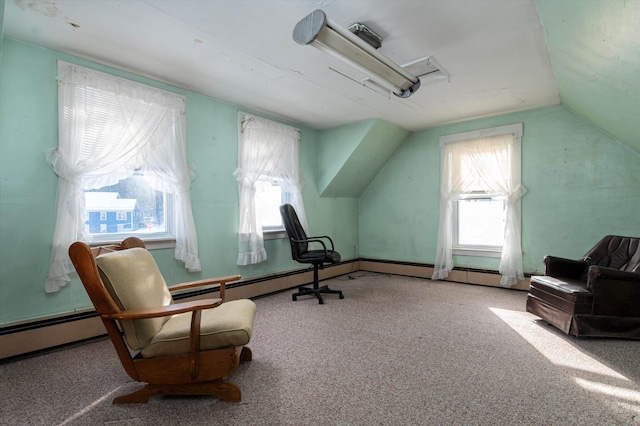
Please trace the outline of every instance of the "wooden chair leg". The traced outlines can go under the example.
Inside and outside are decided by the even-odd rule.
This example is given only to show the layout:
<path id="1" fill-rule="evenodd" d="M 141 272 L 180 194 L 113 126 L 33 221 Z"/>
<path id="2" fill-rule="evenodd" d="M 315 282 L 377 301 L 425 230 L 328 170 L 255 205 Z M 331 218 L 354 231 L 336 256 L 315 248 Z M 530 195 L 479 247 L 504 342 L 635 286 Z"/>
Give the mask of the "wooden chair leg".
<path id="1" fill-rule="evenodd" d="M 114 399 L 112 404 L 140 403 L 144 403 L 148 402 L 149 397 L 159 395 L 208 395 L 217 396 L 221 402 L 241 402 L 241 396 L 240 388 L 234 383 L 221 380 L 215 380 L 215 381 L 186 384 L 178 385 L 157 385 L 149 384 L 142 388 L 130 394 L 121 396 Z"/>

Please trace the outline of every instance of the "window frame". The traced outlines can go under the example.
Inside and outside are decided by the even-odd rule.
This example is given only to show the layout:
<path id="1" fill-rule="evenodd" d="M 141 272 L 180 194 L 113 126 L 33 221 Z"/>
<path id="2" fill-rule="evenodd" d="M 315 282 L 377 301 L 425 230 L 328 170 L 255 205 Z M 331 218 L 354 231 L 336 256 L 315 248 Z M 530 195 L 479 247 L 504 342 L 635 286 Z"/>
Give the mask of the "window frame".
<path id="1" fill-rule="evenodd" d="M 523 131 L 523 127 L 522 123 L 515 124 L 496 127 L 466 132 L 443 136 L 440 139 L 441 146 L 454 142 L 469 141 L 486 137 L 513 134 L 515 138 L 513 146 L 513 152 L 510 158 L 511 166 L 516 172 L 521 185 L 521 166 L 522 162 L 521 153 L 521 142 Z M 501 258 L 503 246 L 458 244 L 458 221 L 459 217 L 458 208 L 458 203 L 459 199 L 470 198 L 494 198 L 497 194 L 489 192 L 476 192 L 463 193 L 453 204 L 452 231 L 453 242 L 452 251 L 452 255 L 497 258 Z M 517 213 L 520 213 L 519 222 L 522 223 L 521 212 L 519 208 Z"/>

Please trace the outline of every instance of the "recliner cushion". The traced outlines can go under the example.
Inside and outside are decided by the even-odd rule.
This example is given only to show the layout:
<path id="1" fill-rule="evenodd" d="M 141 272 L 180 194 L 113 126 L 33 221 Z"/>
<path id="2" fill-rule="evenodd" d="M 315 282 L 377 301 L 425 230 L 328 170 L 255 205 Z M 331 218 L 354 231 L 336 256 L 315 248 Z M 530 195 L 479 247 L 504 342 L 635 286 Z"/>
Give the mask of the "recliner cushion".
<path id="1" fill-rule="evenodd" d="M 609 235 L 598 242 L 582 259 L 588 260 L 590 265 L 595 265 L 608 267 L 628 272 L 640 272 L 640 238 Z"/>
<path id="2" fill-rule="evenodd" d="M 95 258 L 101 278 L 113 300 L 120 309 L 124 310 L 165 306 L 173 303 L 171 295 L 153 257 L 145 248 L 133 248 L 104 254 Z M 132 350 L 139 350 L 148 345 L 170 317 L 159 317 L 147 319 L 120 322 L 127 343 Z"/>
<path id="3" fill-rule="evenodd" d="M 565 279 L 563 280 L 555 278 L 551 276 L 531 276 L 531 283 L 539 283 L 545 286 L 550 287 L 562 292 L 569 293 L 591 293 L 587 288 L 586 281 L 579 280 L 573 279 Z"/>
<path id="4" fill-rule="evenodd" d="M 201 331 L 200 350 L 212 350 L 246 345 L 251 337 L 256 307 L 253 301 L 246 299 L 224 302 L 223 304 L 215 308 L 203 310 L 201 320 Z M 185 313 L 173 316 L 153 338 L 149 345 L 141 349 L 141 355 L 145 358 L 189 353 L 190 349 L 189 337 L 192 313 Z"/>

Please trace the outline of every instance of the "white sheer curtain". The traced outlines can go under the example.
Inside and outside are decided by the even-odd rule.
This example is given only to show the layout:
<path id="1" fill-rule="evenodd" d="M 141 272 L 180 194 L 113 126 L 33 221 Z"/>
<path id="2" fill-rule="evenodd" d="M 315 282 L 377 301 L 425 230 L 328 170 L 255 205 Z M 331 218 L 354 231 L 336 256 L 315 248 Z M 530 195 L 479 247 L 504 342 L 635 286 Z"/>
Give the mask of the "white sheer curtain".
<path id="1" fill-rule="evenodd" d="M 454 267 L 452 258 L 453 238 L 453 215 L 454 205 L 465 193 L 480 192 L 497 195 L 505 198 L 506 211 L 505 232 L 499 269 L 502 276 L 501 286 L 510 287 L 524 279 L 521 249 L 520 199 L 526 191 L 520 180 L 520 151 L 519 140 L 521 132 L 521 124 L 506 128 L 497 128 L 494 132 L 516 129 L 513 133 L 491 135 L 468 140 L 453 141 L 441 143 L 442 155 L 442 171 L 440 193 L 440 219 L 436 258 L 432 279 L 444 279 Z"/>
<path id="2" fill-rule="evenodd" d="M 92 237 L 85 230 L 86 212 L 83 191 L 113 185 L 139 171 L 151 187 L 173 195 L 174 210 L 175 258 L 184 262 L 189 271 L 201 271 L 195 226 L 192 215 L 189 188 L 194 175 L 187 165 L 185 131 L 185 99 L 181 96 L 66 63 L 59 62 L 59 146 L 47 152 L 47 160 L 59 178 L 56 222 L 48 277 L 45 286 L 46 292 L 55 292 L 70 281 L 68 273 L 73 270 L 67 251 L 70 244 L 78 240 L 90 242 Z"/>
<path id="3" fill-rule="evenodd" d="M 295 208 L 301 223 L 306 231 L 307 225 L 302 196 L 302 182 L 299 171 L 299 131 L 293 127 L 244 113 L 239 113 L 239 166 L 234 174 L 239 182 L 239 218 L 238 241 L 239 251 L 237 261 L 238 266 L 260 263 L 268 258 L 265 250 L 260 211 L 257 207 L 256 195 L 269 186 L 275 179 L 283 182 L 283 190 L 289 192 L 291 198 L 290 203 Z"/>

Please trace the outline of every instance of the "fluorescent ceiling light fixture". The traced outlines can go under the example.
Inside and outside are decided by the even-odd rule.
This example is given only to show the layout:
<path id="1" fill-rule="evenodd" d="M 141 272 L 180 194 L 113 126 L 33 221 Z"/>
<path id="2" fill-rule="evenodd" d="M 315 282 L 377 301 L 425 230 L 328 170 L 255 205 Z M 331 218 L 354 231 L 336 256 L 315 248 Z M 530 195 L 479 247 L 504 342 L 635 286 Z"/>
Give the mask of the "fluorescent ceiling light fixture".
<path id="1" fill-rule="evenodd" d="M 431 56 L 425 56 L 400 66 L 405 70 L 419 78 L 422 84 L 426 84 L 433 81 L 443 79 L 450 79 L 449 73 Z M 390 95 L 389 91 L 386 87 L 382 86 L 372 79 L 368 77 L 363 80 L 363 85 L 386 96 Z"/>
<path id="2" fill-rule="evenodd" d="M 382 37 L 366 25 L 361 23 L 354 23 L 349 26 L 348 30 L 366 42 L 375 49 L 380 48 L 382 44 Z"/>
<path id="3" fill-rule="evenodd" d="M 398 97 L 407 98 L 417 91 L 420 86 L 420 79 L 383 55 L 357 36 L 337 24 L 327 17 L 323 10 L 315 10 L 297 23 L 293 31 L 293 40 L 302 45 L 311 45 L 328 54 L 339 59 L 362 72 L 376 82 L 389 89 Z"/>

